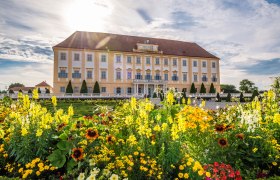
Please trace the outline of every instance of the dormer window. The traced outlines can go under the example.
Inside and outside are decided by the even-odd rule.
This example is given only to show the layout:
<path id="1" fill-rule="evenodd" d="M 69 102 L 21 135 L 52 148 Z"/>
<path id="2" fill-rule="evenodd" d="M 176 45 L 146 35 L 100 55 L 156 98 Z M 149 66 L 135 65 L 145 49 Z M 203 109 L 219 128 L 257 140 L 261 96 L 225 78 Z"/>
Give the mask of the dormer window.
<path id="1" fill-rule="evenodd" d="M 154 44 L 150 44 L 146 43 L 148 44 L 137 43 L 137 51 L 146 51 L 157 52 L 158 50 L 158 45 Z"/>

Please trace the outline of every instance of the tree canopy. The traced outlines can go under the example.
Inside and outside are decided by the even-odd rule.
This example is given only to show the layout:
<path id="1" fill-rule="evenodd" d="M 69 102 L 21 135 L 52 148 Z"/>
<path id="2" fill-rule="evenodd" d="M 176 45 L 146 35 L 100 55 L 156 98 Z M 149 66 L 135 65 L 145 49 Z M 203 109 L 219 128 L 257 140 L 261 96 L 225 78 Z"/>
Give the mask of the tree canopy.
<path id="1" fill-rule="evenodd" d="M 240 85 L 239 90 L 246 93 L 252 93 L 253 91 L 258 89 L 253 82 L 247 79 L 242 79 L 244 80 L 240 81 Z"/>
<path id="2" fill-rule="evenodd" d="M 221 84 L 221 90 L 225 93 L 238 93 L 239 92 L 234 85 L 228 84 Z"/>
<path id="3" fill-rule="evenodd" d="M 23 84 L 19 83 L 13 83 L 11 84 L 10 84 L 8 89 L 15 87 L 25 87 Z"/>

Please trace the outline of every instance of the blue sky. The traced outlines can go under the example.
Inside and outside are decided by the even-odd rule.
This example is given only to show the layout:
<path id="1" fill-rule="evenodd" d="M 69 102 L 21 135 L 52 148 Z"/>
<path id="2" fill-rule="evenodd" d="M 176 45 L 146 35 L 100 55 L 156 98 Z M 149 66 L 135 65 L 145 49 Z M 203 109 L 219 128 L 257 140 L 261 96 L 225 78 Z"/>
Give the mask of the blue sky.
<path id="1" fill-rule="evenodd" d="M 219 0 L 215 1 L 201 0 L 143 0 L 139 1 L 131 0 L 48 0 L 0 0 L 0 89 L 3 89 L 12 82 L 20 82 L 28 86 L 33 86 L 44 80 L 52 85 L 53 63 L 53 56 L 52 47 L 72 34 L 75 30 L 105 32 L 180 40 L 192 42 L 196 42 L 210 52 L 221 58 L 220 64 L 221 72 L 221 83 L 238 85 L 242 79 L 247 78 L 251 80 L 261 89 L 268 89 L 271 82 L 269 77 L 280 76 L 280 0 Z"/>

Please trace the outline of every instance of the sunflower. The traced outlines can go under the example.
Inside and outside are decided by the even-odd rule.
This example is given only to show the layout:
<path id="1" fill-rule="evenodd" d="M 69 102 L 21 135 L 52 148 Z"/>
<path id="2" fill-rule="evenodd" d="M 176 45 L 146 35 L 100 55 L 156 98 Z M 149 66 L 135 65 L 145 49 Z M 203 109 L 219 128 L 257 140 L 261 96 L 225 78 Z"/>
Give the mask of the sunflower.
<path id="1" fill-rule="evenodd" d="M 221 139 L 218 139 L 218 143 L 221 147 L 225 147 L 229 144 L 228 143 L 227 139 L 223 138 L 219 138 Z"/>
<path id="2" fill-rule="evenodd" d="M 83 159 L 84 154 L 83 153 L 83 149 L 81 148 L 73 148 L 72 150 L 73 154 L 70 156 L 76 161 L 78 161 Z"/>
<path id="3" fill-rule="evenodd" d="M 99 135 L 97 130 L 89 129 L 87 129 L 86 134 L 86 138 L 92 140 L 96 140 L 94 139 L 98 138 Z"/>
<path id="4" fill-rule="evenodd" d="M 218 132 L 223 132 L 227 129 L 226 128 L 223 124 L 219 124 L 215 125 L 215 130 Z"/>
<path id="5" fill-rule="evenodd" d="M 116 138 L 112 135 L 108 135 L 106 138 L 106 139 L 109 144 L 113 144 L 115 142 Z"/>
<path id="6" fill-rule="evenodd" d="M 81 128 L 82 127 L 82 123 L 79 121 L 78 120 L 75 126 L 77 129 Z"/>
<path id="7" fill-rule="evenodd" d="M 244 138 L 244 134 L 242 133 L 238 133 L 240 134 L 236 134 L 235 137 L 240 139 L 241 140 L 245 139 Z"/>

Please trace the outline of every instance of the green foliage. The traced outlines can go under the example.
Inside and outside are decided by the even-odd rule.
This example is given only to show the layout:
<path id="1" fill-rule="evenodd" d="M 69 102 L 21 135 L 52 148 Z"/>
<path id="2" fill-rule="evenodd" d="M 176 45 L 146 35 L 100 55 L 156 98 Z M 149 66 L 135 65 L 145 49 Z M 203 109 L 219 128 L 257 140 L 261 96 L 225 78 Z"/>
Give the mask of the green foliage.
<path id="1" fill-rule="evenodd" d="M 11 89 L 9 89 L 9 94 L 14 94 L 14 91 Z"/>
<path id="2" fill-rule="evenodd" d="M 200 93 L 206 93 L 206 89 L 204 85 L 204 83 L 201 84 Z"/>
<path id="3" fill-rule="evenodd" d="M 245 99 L 242 91 L 240 94 L 239 100 L 240 98 L 240 102 L 245 102 Z"/>
<path id="4" fill-rule="evenodd" d="M 99 94 L 100 93 L 100 89 L 98 81 L 96 81 L 94 85 L 93 93 L 98 93 Z"/>
<path id="5" fill-rule="evenodd" d="M 225 93 L 238 93 L 239 91 L 235 89 L 237 88 L 233 85 L 227 84 L 221 84 L 221 90 Z"/>
<path id="6" fill-rule="evenodd" d="M 28 91 L 28 94 L 32 94 L 32 90 L 30 88 Z"/>
<path id="7" fill-rule="evenodd" d="M 73 93 L 73 90 L 71 81 L 70 79 L 66 89 L 66 93 Z"/>
<path id="8" fill-rule="evenodd" d="M 190 93 L 192 93 L 193 94 L 197 92 L 197 88 L 196 90 L 195 86 L 193 82 L 191 86 Z"/>
<path id="9" fill-rule="evenodd" d="M 157 98 L 157 95 L 155 91 L 153 94 L 153 98 Z"/>
<path id="10" fill-rule="evenodd" d="M 88 93 L 87 85 L 85 80 L 83 80 L 81 88 L 80 93 Z"/>
<path id="11" fill-rule="evenodd" d="M 221 98 L 219 93 L 217 93 L 216 98 L 216 102 L 221 102 Z"/>
<path id="12" fill-rule="evenodd" d="M 278 96 L 279 98 L 280 94 L 280 76 L 278 77 L 276 77 L 273 84 L 271 86 L 277 97 Z"/>
<path id="13" fill-rule="evenodd" d="M 231 102 L 231 95 L 232 94 L 228 93 L 226 98 L 226 102 Z"/>
<path id="14" fill-rule="evenodd" d="M 25 87 L 23 84 L 19 83 L 13 83 L 9 85 L 8 89 L 10 89 L 14 87 Z"/>
<path id="15" fill-rule="evenodd" d="M 259 92 L 255 89 L 252 94 L 251 100 L 252 102 L 255 98 L 256 97 L 259 95 Z"/>
<path id="16" fill-rule="evenodd" d="M 240 83 L 240 85 L 239 90 L 246 93 L 252 93 L 254 89 L 255 90 L 256 88 L 256 90 L 259 89 L 255 86 L 254 85 L 256 84 L 251 81 L 247 79 L 243 79 Z"/>
<path id="17" fill-rule="evenodd" d="M 216 91 L 214 87 L 213 83 L 211 83 L 209 93 L 216 93 Z"/>

